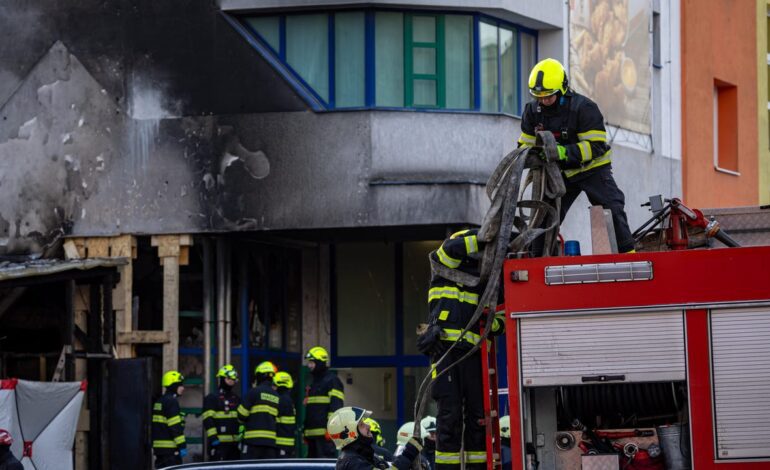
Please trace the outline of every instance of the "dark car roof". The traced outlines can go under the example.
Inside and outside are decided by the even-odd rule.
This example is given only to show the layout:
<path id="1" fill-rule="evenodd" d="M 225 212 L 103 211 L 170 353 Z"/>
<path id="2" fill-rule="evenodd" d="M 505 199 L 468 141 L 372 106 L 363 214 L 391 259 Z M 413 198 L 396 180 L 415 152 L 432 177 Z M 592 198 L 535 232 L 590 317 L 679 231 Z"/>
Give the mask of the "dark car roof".
<path id="1" fill-rule="evenodd" d="M 241 461 L 219 462 L 193 463 L 167 467 L 163 470 L 261 470 L 267 470 L 290 469 L 305 470 L 334 469 L 336 464 L 336 459 L 271 459 L 267 460 L 251 460 Z"/>

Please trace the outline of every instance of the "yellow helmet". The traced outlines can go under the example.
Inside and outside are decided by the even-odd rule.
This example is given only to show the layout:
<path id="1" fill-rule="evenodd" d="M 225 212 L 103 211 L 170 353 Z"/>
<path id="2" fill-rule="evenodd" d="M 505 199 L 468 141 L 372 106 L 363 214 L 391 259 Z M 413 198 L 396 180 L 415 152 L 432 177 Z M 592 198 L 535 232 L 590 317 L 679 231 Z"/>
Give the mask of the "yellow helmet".
<path id="1" fill-rule="evenodd" d="M 379 423 L 375 420 L 369 417 L 363 419 L 363 422 L 369 425 L 371 432 L 375 439 L 375 444 L 380 445 L 384 442 L 384 438 L 382 436 L 382 432 Z"/>
<path id="2" fill-rule="evenodd" d="M 268 361 L 264 361 L 255 367 L 255 371 L 254 369 L 255 374 L 264 374 L 273 377 L 278 370 L 276 366 L 272 362 Z"/>
<path id="3" fill-rule="evenodd" d="M 308 351 L 305 357 L 305 359 L 321 361 L 321 362 L 328 363 L 329 356 L 326 349 L 320 346 L 315 346 Z"/>
<path id="4" fill-rule="evenodd" d="M 162 387 L 168 387 L 174 384 L 184 382 L 184 376 L 176 370 L 166 371 L 162 377 Z"/>
<path id="5" fill-rule="evenodd" d="M 293 388 L 293 379 L 289 373 L 282 371 L 278 371 L 273 378 L 273 383 L 277 386 L 281 387 L 285 387 L 289 389 Z"/>
<path id="6" fill-rule="evenodd" d="M 548 58 L 537 63 L 533 68 L 530 74 L 528 83 L 530 94 L 536 98 L 540 98 L 549 96 L 559 92 L 566 94 L 568 86 L 568 80 L 565 69 L 561 63 L 554 59 Z"/>
<path id="7" fill-rule="evenodd" d="M 506 415 L 507 416 L 503 416 L 499 419 L 500 433 L 501 437 L 510 439 L 511 435 L 510 420 L 510 416 Z"/>
<path id="8" fill-rule="evenodd" d="M 238 382 L 238 374 L 234 367 L 230 364 L 227 364 L 219 369 L 215 377 L 223 378 L 227 378 Z"/>
<path id="9" fill-rule="evenodd" d="M 371 415 L 371 412 L 362 408 L 354 407 L 342 407 L 334 412 L 329 419 L 327 425 L 327 430 L 337 449 L 339 450 L 353 442 L 359 437 L 358 424 L 363 420 Z"/>

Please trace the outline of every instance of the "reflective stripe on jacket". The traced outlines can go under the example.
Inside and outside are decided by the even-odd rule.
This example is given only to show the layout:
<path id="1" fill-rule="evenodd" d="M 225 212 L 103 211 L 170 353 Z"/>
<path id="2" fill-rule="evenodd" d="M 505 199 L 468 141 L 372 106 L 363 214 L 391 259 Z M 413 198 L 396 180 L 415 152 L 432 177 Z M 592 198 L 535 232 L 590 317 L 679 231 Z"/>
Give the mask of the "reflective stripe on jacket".
<path id="1" fill-rule="evenodd" d="M 151 428 L 153 452 L 157 455 L 172 454 L 187 446 L 184 434 L 184 422 L 177 399 L 176 393 L 166 393 L 159 398 L 153 405 L 152 424 Z"/>
<path id="2" fill-rule="evenodd" d="M 239 434 L 240 423 L 238 419 L 237 409 L 240 403 L 240 397 L 231 391 L 220 390 L 218 393 L 211 393 L 204 398 L 202 418 L 204 432 L 209 442 L 210 443 L 217 439 L 222 443 L 234 443 L 240 441 L 240 432 Z"/>
<path id="3" fill-rule="evenodd" d="M 304 436 L 307 438 L 313 438 L 324 437 L 326 434 L 326 426 L 328 419 L 332 413 L 344 405 L 344 387 L 342 383 L 335 373 L 327 370 L 325 374 L 319 379 L 314 378 L 307 390 L 307 394 L 305 400 L 306 410 L 304 430 Z"/>
<path id="4" fill-rule="evenodd" d="M 276 417 L 278 413 L 279 397 L 273 389 L 271 380 L 265 380 L 256 387 L 251 389 L 237 409 L 238 418 L 244 425 L 243 441 L 248 445 L 276 447 Z"/>

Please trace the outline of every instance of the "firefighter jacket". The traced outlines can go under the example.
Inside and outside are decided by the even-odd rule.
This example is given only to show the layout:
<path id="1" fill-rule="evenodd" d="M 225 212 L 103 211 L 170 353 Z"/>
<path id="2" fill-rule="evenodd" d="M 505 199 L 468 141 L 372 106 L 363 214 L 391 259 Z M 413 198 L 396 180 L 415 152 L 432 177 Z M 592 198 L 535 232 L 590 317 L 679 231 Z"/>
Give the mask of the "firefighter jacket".
<path id="1" fill-rule="evenodd" d="M 552 132 L 558 143 L 566 148 L 567 160 L 559 163 L 566 178 L 571 178 L 588 171 L 611 163 L 611 149 L 607 142 L 607 135 L 602 114 L 597 105 L 590 99 L 569 89 L 566 95 L 560 96 L 553 106 L 542 106 L 536 100 L 526 104 L 522 117 L 521 128 L 522 132 L 518 142 L 519 146 L 535 146 L 535 135 L 537 130 L 547 130 Z"/>
<path id="2" fill-rule="evenodd" d="M 344 386 L 338 377 L 319 363 L 313 375 L 313 381 L 307 389 L 305 399 L 306 411 L 304 431 L 305 438 L 324 438 L 326 434 L 326 424 L 332 413 L 344 406 Z"/>
<path id="3" fill-rule="evenodd" d="M 239 420 L 244 423 L 243 441 L 249 445 L 255 446 L 276 447 L 276 418 L 278 414 L 279 397 L 273 388 L 271 380 L 265 380 L 249 391 L 237 410 Z"/>
<path id="4" fill-rule="evenodd" d="M 414 459 L 418 456 L 420 451 L 411 444 L 407 444 L 402 454 L 394 458 L 392 462 L 388 462 L 376 455 L 371 442 L 360 438 L 343 448 L 335 467 L 336 470 L 361 470 L 384 469 L 395 468 L 401 470 L 408 470 L 411 466 Z"/>
<path id="5" fill-rule="evenodd" d="M 294 404 L 289 389 L 285 387 L 279 387 L 278 392 L 279 396 L 278 415 L 276 419 L 276 446 L 283 452 L 282 456 L 291 458 L 294 454 L 295 444 L 296 418 L 296 414 Z"/>
<path id="6" fill-rule="evenodd" d="M 240 398 L 231 390 L 220 388 L 218 392 L 209 394 L 204 398 L 202 420 L 203 418 L 203 425 L 209 444 L 217 440 L 223 444 L 236 444 L 240 439 L 239 431 L 240 425 L 238 418 L 237 409 L 240 403 Z"/>
<path id="7" fill-rule="evenodd" d="M 152 425 L 152 444 L 153 450 L 156 455 L 173 454 L 186 447 L 186 442 L 184 434 L 184 420 L 177 399 L 177 395 L 173 392 L 166 392 L 153 404 Z"/>
<path id="8" fill-rule="evenodd" d="M 455 342 L 459 339 L 463 342 L 454 348 L 462 350 L 469 350 L 481 340 L 481 329 L 479 321 L 460 339 L 461 333 L 473 316 L 478 305 L 480 295 L 484 289 L 484 285 L 466 286 L 433 274 L 431 280 L 428 296 L 430 312 L 430 324 L 435 324 L 441 327 L 441 340 L 447 342 Z M 456 269 L 475 276 L 479 274 L 479 261 L 470 256 L 479 253 L 481 247 L 477 237 L 478 229 L 460 231 L 444 241 L 438 249 L 430 254 L 432 259 L 451 269 Z M 492 335 L 498 335 L 504 332 L 504 317 L 502 312 L 493 316 Z"/>

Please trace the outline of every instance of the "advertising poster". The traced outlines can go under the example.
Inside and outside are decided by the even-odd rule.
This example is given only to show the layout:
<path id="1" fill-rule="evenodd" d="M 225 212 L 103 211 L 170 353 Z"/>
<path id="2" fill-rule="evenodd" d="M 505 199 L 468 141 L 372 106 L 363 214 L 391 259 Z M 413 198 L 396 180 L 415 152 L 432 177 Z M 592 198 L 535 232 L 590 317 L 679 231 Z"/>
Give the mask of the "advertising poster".
<path id="1" fill-rule="evenodd" d="M 649 0 L 570 0 L 570 84 L 578 92 L 594 100 L 599 106 L 608 124 L 644 134 L 650 134 L 651 100 L 650 25 L 651 9 Z"/>

